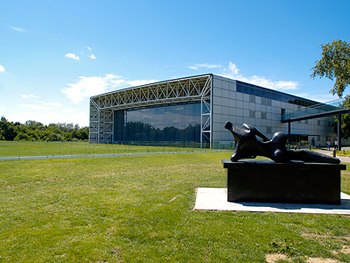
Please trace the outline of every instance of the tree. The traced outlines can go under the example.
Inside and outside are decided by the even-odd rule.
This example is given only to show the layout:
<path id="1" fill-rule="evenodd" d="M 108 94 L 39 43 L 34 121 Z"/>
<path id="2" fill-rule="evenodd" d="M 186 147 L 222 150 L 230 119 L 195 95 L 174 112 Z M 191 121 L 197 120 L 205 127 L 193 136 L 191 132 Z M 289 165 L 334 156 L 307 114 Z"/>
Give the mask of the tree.
<path id="1" fill-rule="evenodd" d="M 1 117 L 0 124 L 0 130 L 1 138 L 7 140 L 13 140 L 17 135 L 16 127 L 12 122 L 8 122 L 6 118 L 5 117 Z"/>
<path id="2" fill-rule="evenodd" d="M 41 123 L 33 120 L 29 120 L 22 124 L 18 122 L 13 123 L 8 121 L 5 117 L 0 117 L 0 140 L 28 140 L 33 141 L 35 140 L 42 141 L 46 140 L 51 141 L 59 141 L 66 140 L 70 141 L 74 138 L 77 140 L 88 140 L 89 132 L 89 127 L 84 127 L 80 128 L 78 124 L 74 125 L 73 123 L 52 123 L 48 125 L 44 125 Z"/>
<path id="3" fill-rule="evenodd" d="M 21 132 L 20 131 L 14 139 L 16 141 L 26 141 L 30 138 L 29 137 L 26 133 Z"/>
<path id="4" fill-rule="evenodd" d="M 341 129 L 340 134 L 342 138 L 346 138 L 345 139 L 350 137 L 350 114 L 348 113 L 346 114 L 341 114 Z M 338 116 L 334 116 L 334 121 L 336 121 L 332 124 L 333 128 L 333 131 L 336 135 L 338 132 Z M 341 103 L 343 104 L 339 105 L 343 108 L 350 108 L 350 100 L 346 100 Z"/>
<path id="5" fill-rule="evenodd" d="M 339 40 L 335 40 L 330 44 L 328 43 L 319 47 L 322 49 L 322 57 L 319 61 L 315 61 L 316 65 L 312 68 L 313 72 L 311 76 L 313 79 L 317 76 L 321 77 L 326 77 L 335 82 L 333 88 L 330 92 L 333 95 L 337 94 L 340 99 L 343 95 L 345 90 L 350 83 L 350 43 L 343 41 Z M 340 136 L 344 136 L 346 138 L 350 136 L 350 114 L 342 114 L 341 117 L 341 130 L 339 134 Z M 349 108 L 350 104 L 350 96 L 345 96 L 345 100 L 342 106 L 348 108 Z M 338 117 L 335 117 L 334 132 L 338 132 L 337 129 Z"/>
<path id="6" fill-rule="evenodd" d="M 80 133 L 80 138 L 78 139 L 84 140 L 88 140 L 89 138 L 89 127 L 84 127 L 79 129 Z"/>
<path id="7" fill-rule="evenodd" d="M 25 125 L 31 128 L 31 129 L 35 129 L 43 127 L 43 124 L 39 122 L 37 122 L 33 120 L 30 120 L 26 121 L 24 125 Z"/>
<path id="8" fill-rule="evenodd" d="M 350 44 L 344 41 L 338 40 L 334 40 L 331 44 L 329 43 L 319 46 L 322 50 L 322 58 L 318 61 L 314 62 L 317 64 L 310 70 L 314 70 L 310 77 L 314 78 L 317 76 L 321 77 L 326 77 L 335 82 L 333 88 L 330 92 L 334 95 L 337 94 L 341 98 L 345 90 L 350 83 Z M 345 98 L 349 99 L 349 95 Z"/>
<path id="9" fill-rule="evenodd" d="M 55 133 L 51 133 L 47 138 L 48 141 L 63 141 L 64 139 L 64 137 L 60 134 Z"/>

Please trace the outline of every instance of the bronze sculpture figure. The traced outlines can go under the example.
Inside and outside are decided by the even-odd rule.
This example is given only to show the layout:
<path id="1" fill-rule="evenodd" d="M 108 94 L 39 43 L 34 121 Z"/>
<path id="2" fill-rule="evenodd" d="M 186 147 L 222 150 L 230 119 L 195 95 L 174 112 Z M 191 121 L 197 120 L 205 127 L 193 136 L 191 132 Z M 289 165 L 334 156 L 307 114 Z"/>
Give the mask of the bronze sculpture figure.
<path id="1" fill-rule="evenodd" d="M 305 162 L 328 163 L 339 164 L 340 160 L 336 158 L 316 152 L 307 150 L 292 151 L 286 149 L 287 136 L 281 132 L 276 132 L 270 140 L 253 126 L 244 123 L 242 129 L 237 127 L 233 126 L 231 122 L 226 122 L 225 127 L 228 130 L 233 134 L 235 143 L 235 151 L 231 157 L 231 161 L 236 163 L 239 159 L 250 158 L 254 158 L 257 156 L 262 156 L 267 157 L 278 163 L 283 163 L 294 160 L 297 160 Z"/>

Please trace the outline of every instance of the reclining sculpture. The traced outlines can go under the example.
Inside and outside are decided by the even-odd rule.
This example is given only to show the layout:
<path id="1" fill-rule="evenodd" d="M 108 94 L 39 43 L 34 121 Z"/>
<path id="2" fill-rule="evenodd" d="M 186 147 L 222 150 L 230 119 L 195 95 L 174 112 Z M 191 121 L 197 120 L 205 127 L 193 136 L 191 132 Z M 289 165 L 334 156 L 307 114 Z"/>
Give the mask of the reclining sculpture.
<path id="1" fill-rule="evenodd" d="M 235 151 L 231 157 L 231 162 L 236 162 L 240 159 L 249 158 L 254 158 L 257 156 L 263 156 L 271 159 L 277 163 L 283 163 L 294 160 L 297 160 L 305 162 L 328 163 L 339 164 L 340 160 L 336 158 L 313 151 L 305 150 L 292 151 L 286 149 L 287 135 L 281 132 L 276 132 L 270 140 L 253 126 L 244 123 L 242 129 L 237 127 L 233 126 L 231 122 L 226 122 L 225 127 L 228 130 L 233 134 L 235 143 Z M 262 139 L 258 141 L 257 136 Z"/>

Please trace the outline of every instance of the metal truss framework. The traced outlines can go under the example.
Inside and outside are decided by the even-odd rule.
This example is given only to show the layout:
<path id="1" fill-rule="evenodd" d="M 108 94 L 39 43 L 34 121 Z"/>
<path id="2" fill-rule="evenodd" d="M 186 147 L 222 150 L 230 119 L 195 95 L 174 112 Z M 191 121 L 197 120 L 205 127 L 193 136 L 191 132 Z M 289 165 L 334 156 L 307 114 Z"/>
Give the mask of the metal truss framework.
<path id="1" fill-rule="evenodd" d="M 90 100 L 90 134 L 89 139 L 91 143 L 112 143 L 113 139 L 114 123 L 113 124 L 114 111 L 119 110 L 124 110 L 132 108 L 141 108 L 165 104 L 184 103 L 194 101 L 201 101 L 201 142 L 211 142 L 212 112 L 212 89 L 213 77 L 209 73 L 208 75 L 203 75 L 148 84 L 116 91 L 91 97 Z"/>

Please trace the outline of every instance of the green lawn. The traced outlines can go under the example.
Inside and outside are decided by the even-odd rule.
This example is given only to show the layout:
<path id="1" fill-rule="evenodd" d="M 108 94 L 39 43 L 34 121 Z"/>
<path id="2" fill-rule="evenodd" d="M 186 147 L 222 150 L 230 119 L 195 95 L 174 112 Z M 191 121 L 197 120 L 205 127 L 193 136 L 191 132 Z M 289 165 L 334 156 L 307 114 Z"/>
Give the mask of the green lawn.
<path id="1" fill-rule="evenodd" d="M 307 257 L 332 259 L 341 262 L 349 262 L 350 224 L 350 216 L 274 213 L 193 211 L 195 199 L 195 187 L 226 187 L 226 180 L 220 159 L 228 159 L 231 153 L 204 153 L 202 154 L 184 154 L 112 157 L 104 158 L 78 158 L 10 161 L 0 161 L 0 262 L 265 262 L 267 256 L 274 254 L 285 255 L 287 259 L 278 262 L 306 262 Z M 350 168 L 342 175 L 342 190 L 350 195 Z"/>
<path id="2" fill-rule="evenodd" d="M 71 155 L 83 155 L 106 154 L 117 154 L 140 153 L 170 152 L 182 152 L 205 151 L 210 151 L 210 149 L 202 148 L 196 148 L 191 144 L 182 144 L 176 147 L 173 145 L 156 146 L 138 145 L 126 145 L 104 144 L 91 144 L 87 142 L 43 142 L 13 141 L 0 141 L 0 157 L 16 157 L 39 156 L 48 156 Z"/>

